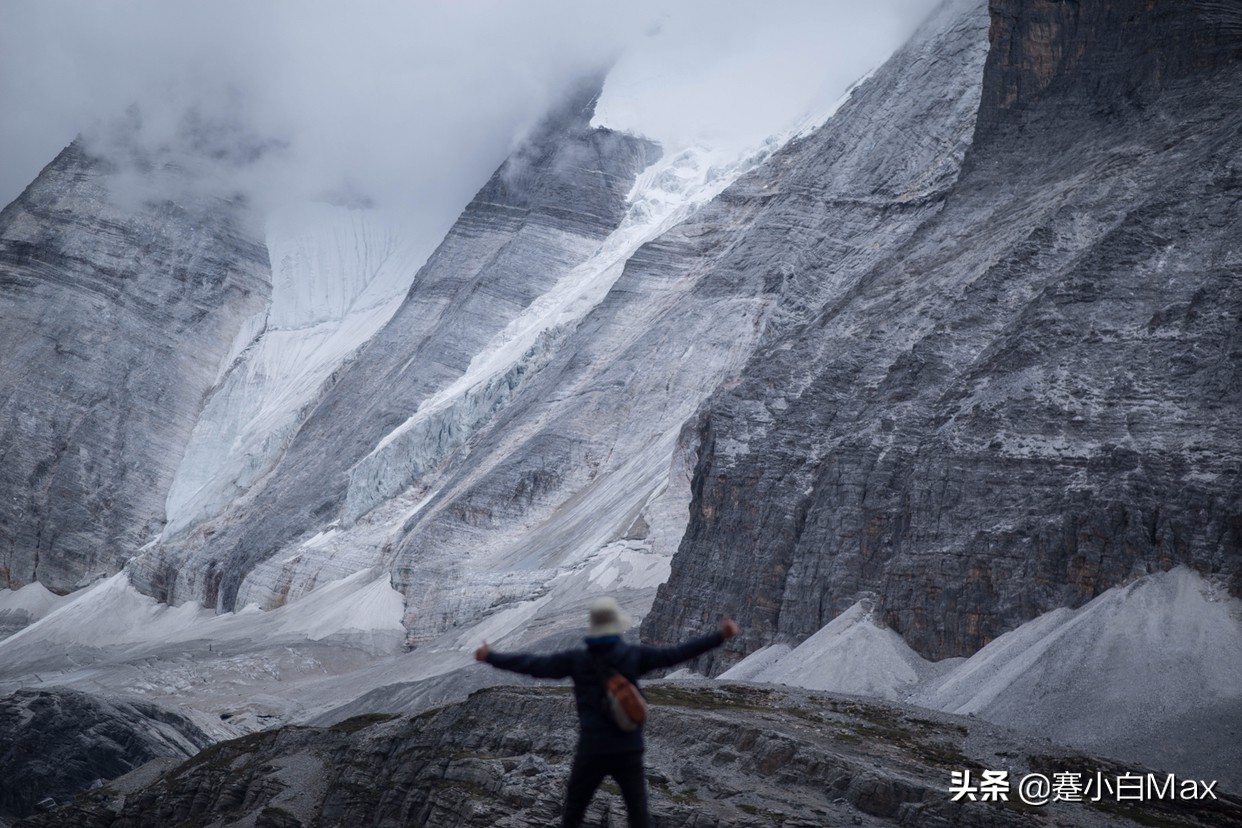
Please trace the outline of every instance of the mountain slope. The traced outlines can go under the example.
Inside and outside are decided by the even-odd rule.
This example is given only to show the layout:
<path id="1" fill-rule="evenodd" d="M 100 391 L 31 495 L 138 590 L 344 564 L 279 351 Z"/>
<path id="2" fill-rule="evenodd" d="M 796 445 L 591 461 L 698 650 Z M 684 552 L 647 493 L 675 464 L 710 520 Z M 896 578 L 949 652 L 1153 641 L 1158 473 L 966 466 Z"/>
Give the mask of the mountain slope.
<path id="1" fill-rule="evenodd" d="M 1165 605 L 1114 615 L 1084 606 L 1113 587 L 1149 596 L 1135 581 L 1185 564 L 1235 595 L 1242 591 L 1242 382 L 1239 129 L 1240 15 L 1224 3 L 1121 0 L 1099 4 L 947 0 L 907 45 L 859 85 L 819 128 L 786 128 L 742 155 L 670 147 L 591 125 L 600 78 L 583 82 L 486 182 L 426 264 L 376 213 L 323 207 L 300 217 L 269 217 L 266 257 L 239 204 L 219 199 L 125 207 L 106 190 L 106 168 L 71 147 L 3 216 L 18 362 L 5 356 L 4 486 L 18 495 L 0 510 L 8 584 L 44 577 L 61 592 L 98 571 L 127 570 L 59 603 L 37 590 L 4 594 L 6 628 L 36 621 L 0 644 L 0 681 L 184 699 L 235 732 L 371 708 L 424 709 L 483 684 L 468 652 L 484 638 L 504 648 L 561 646 L 579 639 L 584 607 L 602 591 L 617 595 L 653 642 L 673 642 L 735 613 L 745 633 L 695 666 L 806 684 L 847 663 L 850 682 L 812 684 L 897 697 L 944 678 L 925 703 L 1003 718 L 1056 694 L 1036 676 L 1005 682 L 993 700 L 967 697 L 979 662 L 1006 676 L 1040 660 L 1013 642 L 1116 642 Z M 1170 722 L 1234 725 L 1234 695 L 1200 719 L 1187 714 L 1193 693 L 1171 699 L 1126 749 L 1141 757 Z M 114 325 L 136 284 L 155 304 Z M 1080 689 L 1083 710 L 1109 698 L 1108 678 Z M 94 361 L 79 366 L 59 351 L 76 341 Z M 208 291 L 187 306 L 178 274 Z M 959 677 L 943 660 L 979 653 Z M 1237 625 L 1212 626 L 1232 653 Z M 1221 736 L 1200 768 L 1230 754 Z M 1078 606 L 1087 622 L 1055 626 Z M 111 305 L 86 300 L 105 285 Z"/>
<path id="2" fill-rule="evenodd" d="M 1224 576 L 1234 594 L 1242 590 L 1242 417 L 1239 229 L 1239 30 L 1236 12 L 1221 4 L 1116 2 L 1079 20 L 1079 5 L 1015 2 L 992 2 L 993 20 L 979 124 L 960 177 L 945 195 L 942 211 L 847 285 L 829 294 L 807 325 L 766 338 L 737 386 L 714 397 L 703 418 L 690 526 L 643 633 L 666 642 L 694 629 L 714 606 L 736 607 L 748 634 L 709 664 L 714 670 L 769 642 L 797 643 L 868 593 L 876 594 L 884 621 L 926 658 L 967 655 L 1017 624 L 1060 606 L 1077 606 L 1126 579 L 1181 563 Z M 1181 34 L 1138 56 L 1133 35 L 1169 25 Z M 834 280 L 840 265 L 827 256 L 806 264 L 822 280 Z"/>
<path id="3" fill-rule="evenodd" d="M 255 220 L 242 201 L 196 195 L 176 167 L 148 169 L 146 192 L 128 192 L 110 162 L 90 155 L 77 142 L 62 152 L 0 217 L 0 490 L 0 585 L 16 588 L 37 580 L 61 593 L 70 590 L 85 576 L 115 573 L 141 545 L 155 538 L 163 527 L 164 500 L 207 393 L 245 320 L 261 311 L 271 291 L 267 254 L 253 227 Z"/>
<path id="4" fill-rule="evenodd" d="M 20 691 L 0 699 L 0 769 L 5 783 L 0 788 L 0 821 L 31 814 L 47 797 L 61 805 L 100 780 L 110 780 L 160 757 L 182 761 L 208 746 L 212 740 L 188 718 L 172 710 L 147 703 L 98 698 L 65 689 Z"/>

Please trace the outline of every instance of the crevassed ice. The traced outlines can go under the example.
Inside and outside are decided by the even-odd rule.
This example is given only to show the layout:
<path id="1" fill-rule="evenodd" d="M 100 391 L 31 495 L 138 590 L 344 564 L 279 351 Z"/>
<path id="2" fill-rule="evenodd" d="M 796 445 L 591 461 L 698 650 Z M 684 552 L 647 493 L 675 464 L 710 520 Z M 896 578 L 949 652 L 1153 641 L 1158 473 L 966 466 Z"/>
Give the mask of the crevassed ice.
<path id="1" fill-rule="evenodd" d="M 393 589 L 389 573 L 366 570 L 323 584 L 283 606 L 264 613 L 248 611 L 218 614 L 191 601 L 173 608 L 135 590 L 124 571 L 75 594 L 38 621 L 0 643 L 3 660 L 17 663 L 48 648 L 76 644 L 97 647 L 117 647 L 139 644 L 163 644 L 208 638 L 216 642 L 255 640 L 278 642 L 319 641 L 333 637 L 367 634 L 383 637 L 386 649 L 398 650 L 404 641 L 404 602 L 401 594 Z"/>
<path id="2" fill-rule="evenodd" d="M 406 489 L 460 446 L 507 402 L 523 379 L 546 365 L 555 352 L 555 346 L 604 299 L 638 248 L 678 224 L 715 197 L 741 175 L 761 163 L 806 124 L 742 153 L 728 153 L 701 146 L 688 147 L 662 158 L 639 175 L 629 195 L 629 208 L 619 227 L 604 240 L 596 252 L 528 306 L 491 340 L 473 359 L 462 376 L 422 402 L 416 412 L 386 436 L 352 470 L 345 517 L 347 525 L 383 501 Z"/>

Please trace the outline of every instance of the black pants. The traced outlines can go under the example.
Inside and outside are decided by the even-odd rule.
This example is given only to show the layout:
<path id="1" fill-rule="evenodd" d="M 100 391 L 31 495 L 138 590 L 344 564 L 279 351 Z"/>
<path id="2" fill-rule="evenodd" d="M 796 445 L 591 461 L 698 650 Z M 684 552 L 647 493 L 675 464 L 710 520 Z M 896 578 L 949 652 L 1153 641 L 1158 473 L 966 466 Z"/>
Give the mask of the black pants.
<path id="1" fill-rule="evenodd" d="M 642 750 L 616 754 L 589 755 L 577 754 L 572 765 L 563 815 L 562 826 L 569 828 L 580 826 L 593 794 L 606 776 L 611 775 L 620 789 L 627 808 L 629 828 L 649 828 L 646 785 Z"/>

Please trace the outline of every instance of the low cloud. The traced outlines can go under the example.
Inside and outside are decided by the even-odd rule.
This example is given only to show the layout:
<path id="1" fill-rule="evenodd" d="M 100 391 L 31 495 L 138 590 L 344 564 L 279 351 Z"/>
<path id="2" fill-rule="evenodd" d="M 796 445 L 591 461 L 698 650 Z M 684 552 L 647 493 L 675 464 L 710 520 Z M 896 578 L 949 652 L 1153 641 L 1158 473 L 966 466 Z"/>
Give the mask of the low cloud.
<path id="1" fill-rule="evenodd" d="M 930 8 L 930 0 L 889 0 L 866 5 L 810 0 L 780 3 L 582 3 L 569 0 L 339 3 L 323 0 L 175 2 L 152 0 L 89 2 L 0 0 L 0 158 L 0 203 L 9 203 L 75 134 L 128 169 L 172 158 L 206 186 L 238 188 L 264 206 L 318 197 L 379 204 L 423 218 L 428 234 L 437 235 L 543 113 L 579 76 L 617 62 L 604 97 L 610 124 L 668 142 L 705 141 L 744 142 L 839 93 L 849 82 L 882 61 Z"/>
<path id="2" fill-rule="evenodd" d="M 883 0 L 862 4 L 841 2 L 725 3 L 699 1 L 678 3 L 659 13 L 642 37 L 629 41 L 608 78 L 600 108 L 600 120 L 613 127 L 639 131 L 667 146 L 703 145 L 734 149 L 750 147 L 807 116 L 827 112 L 849 86 L 880 64 L 909 37 L 935 4 L 926 0 Z"/>

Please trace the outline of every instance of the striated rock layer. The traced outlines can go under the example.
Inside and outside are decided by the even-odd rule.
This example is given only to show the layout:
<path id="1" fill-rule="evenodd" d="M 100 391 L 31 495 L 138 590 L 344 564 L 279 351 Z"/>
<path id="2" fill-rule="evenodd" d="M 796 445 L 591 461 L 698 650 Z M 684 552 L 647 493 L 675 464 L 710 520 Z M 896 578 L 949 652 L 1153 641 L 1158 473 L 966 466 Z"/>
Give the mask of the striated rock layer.
<path id="1" fill-rule="evenodd" d="M 267 254 L 242 201 L 192 195 L 176 168 L 148 170 L 142 194 L 121 189 L 112 164 L 92 156 L 76 143 L 64 150 L 0 216 L 0 490 L 0 586 L 16 588 L 37 580 L 61 593 L 70 590 L 84 576 L 115 573 L 135 550 L 158 535 L 164 524 L 164 499 L 203 402 L 244 321 L 263 309 L 270 291 Z"/>
<path id="2" fill-rule="evenodd" d="M 1205 801 L 1058 803 L 1035 808 L 1018 804 L 1016 790 L 1007 802 L 950 801 L 951 771 L 968 768 L 1009 769 L 1011 779 L 1029 771 L 1119 774 L 1138 770 L 1059 750 L 987 724 L 850 698 L 734 685 L 708 689 L 666 684 L 647 689 L 655 705 L 648 729 L 647 773 L 654 825 L 687 827 L 860 825 L 1029 826 L 1037 815 L 1061 826 L 1151 825 L 1242 826 L 1242 800 L 1221 791 Z M 574 742 L 572 701 L 565 689 L 504 689 L 479 692 L 463 703 L 411 717 L 362 716 L 327 729 L 289 727 L 215 745 L 156 778 L 125 778 L 64 808 L 17 823 L 24 827 L 63 825 L 137 828 L 189 824 L 239 824 L 287 828 L 342 826 L 543 826 L 557 823 Z M 588 811 L 587 824 L 621 824 L 625 808 L 615 788 L 606 782 Z"/>
<path id="3" fill-rule="evenodd" d="M 746 634 L 702 666 L 716 670 L 765 644 L 803 640 L 866 594 L 879 600 L 884 620 L 925 657 L 967 656 L 1003 632 L 1058 606 L 1078 606 L 1117 583 L 1182 562 L 1242 593 L 1242 277 L 1239 136 L 1242 120 L 1242 17 L 1231 4 L 1163 2 L 1060 3 L 993 0 L 991 39 L 975 136 L 959 178 L 937 195 L 939 209 L 912 234 L 886 246 L 885 228 L 900 214 L 895 204 L 868 242 L 886 249 L 856 277 L 842 283 L 843 261 L 825 246 L 806 246 L 801 278 L 829 286 L 796 326 L 772 328 L 736 386 L 715 396 L 702 416 L 690 525 L 643 633 L 653 641 L 673 641 L 723 605 L 738 613 Z M 820 222 L 808 231 L 831 240 L 840 230 Z"/>

